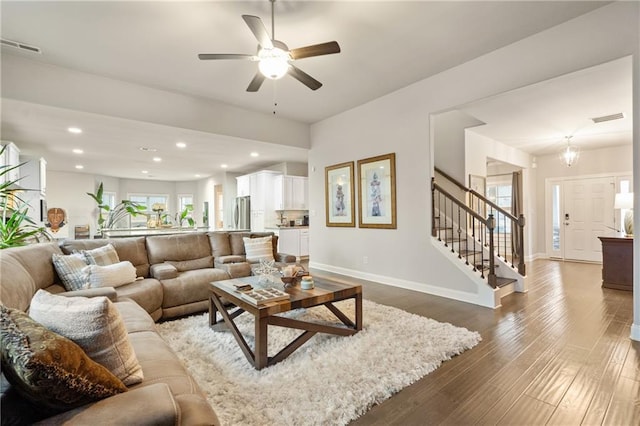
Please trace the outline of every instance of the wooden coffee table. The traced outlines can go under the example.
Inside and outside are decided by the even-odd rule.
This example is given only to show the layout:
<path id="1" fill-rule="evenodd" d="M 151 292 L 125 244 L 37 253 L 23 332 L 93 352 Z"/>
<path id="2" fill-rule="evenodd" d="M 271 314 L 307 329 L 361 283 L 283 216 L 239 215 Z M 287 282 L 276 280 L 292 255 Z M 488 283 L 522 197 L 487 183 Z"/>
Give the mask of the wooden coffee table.
<path id="1" fill-rule="evenodd" d="M 233 334 L 247 359 L 258 370 L 282 361 L 317 333 L 325 333 L 344 336 L 353 335 L 362 329 L 362 286 L 345 284 L 314 278 L 316 288 L 309 290 L 302 290 L 299 285 L 285 289 L 290 296 L 290 300 L 277 301 L 257 306 L 243 299 L 237 291 L 234 284 L 251 284 L 254 288 L 265 287 L 258 283 L 258 277 L 253 276 L 214 282 L 210 283 L 210 294 L 209 321 L 211 328 L 217 325 L 216 313 L 220 312 L 224 322 Z M 324 305 L 337 317 L 336 325 L 321 324 L 281 317 L 277 314 L 301 308 L 306 308 Z M 268 325 L 305 330 L 302 334 L 271 358 L 267 353 Z M 255 320 L 255 347 L 253 352 L 235 324 L 234 319 L 245 311 L 253 315 Z M 355 317 L 353 321 L 333 304 L 345 299 L 355 299 Z M 225 306 L 220 298 L 225 299 L 234 305 Z M 283 289 L 283 285 L 272 285 L 277 288 Z"/>

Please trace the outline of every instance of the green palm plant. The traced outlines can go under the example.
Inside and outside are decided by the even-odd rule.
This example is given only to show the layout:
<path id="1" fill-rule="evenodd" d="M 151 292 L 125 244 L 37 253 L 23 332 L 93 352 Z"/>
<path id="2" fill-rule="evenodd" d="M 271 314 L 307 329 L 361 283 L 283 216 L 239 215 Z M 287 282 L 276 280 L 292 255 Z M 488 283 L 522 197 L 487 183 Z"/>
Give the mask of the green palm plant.
<path id="1" fill-rule="evenodd" d="M 7 165 L 0 165 L 0 199 L 0 209 L 2 212 L 2 219 L 0 222 L 0 249 L 25 245 L 31 242 L 36 242 L 43 238 L 47 240 L 51 239 L 44 227 L 39 227 L 28 215 L 29 205 L 22 200 L 15 189 L 15 185 L 19 182 L 20 178 L 12 180 L 6 178 L 10 172 L 26 164 L 21 162 L 20 164 L 11 166 Z M 3 146 L 0 150 L 0 157 L 5 151 L 7 146 Z"/>
<path id="2" fill-rule="evenodd" d="M 113 229 L 118 221 L 129 215 L 136 216 L 147 210 L 146 206 L 142 204 L 128 200 L 121 200 L 121 202 L 112 208 L 104 201 L 103 195 L 104 193 L 103 182 L 101 182 L 98 187 L 96 193 L 87 193 L 97 204 L 99 210 L 98 223 L 99 230 L 106 229 Z"/>
<path id="3" fill-rule="evenodd" d="M 195 223 L 194 219 L 190 216 L 189 215 L 193 210 L 193 205 L 191 204 L 187 204 L 180 214 L 179 212 L 178 221 L 180 227 L 184 226 L 183 225 L 183 222 L 186 220 L 190 227 L 194 227 Z"/>

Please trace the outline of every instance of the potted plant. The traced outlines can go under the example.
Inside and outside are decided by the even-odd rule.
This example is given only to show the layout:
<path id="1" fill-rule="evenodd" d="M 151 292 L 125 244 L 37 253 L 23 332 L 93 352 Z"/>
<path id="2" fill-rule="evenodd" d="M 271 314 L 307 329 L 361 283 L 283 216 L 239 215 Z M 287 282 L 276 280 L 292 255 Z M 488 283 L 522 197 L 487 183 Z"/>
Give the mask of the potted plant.
<path id="1" fill-rule="evenodd" d="M 183 222 L 186 220 L 190 227 L 194 227 L 195 223 L 195 221 L 190 215 L 190 214 L 193 210 L 193 205 L 191 204 L 187 204 L 177 217 L 177 221 L 180 227 L 184 226 L 183 225 Z"/>
<path id="2" fill-rule="evenodd" d="M 51 239 L 44 227 L 39 227 L 28 215 L 29 205 L 22 200 L 18 195 L 15 186 L 21 179 L 10 180 L 6 179 L 10 172 L 15 169 L 20 167 L 25 163 L 21 163 L 13 166 L 0 165 L 0 209 L 2 212 L 2 217 L 0 223 L 0 249 L 25 245 L 32 242 L 38 242 L 40 238 Z M 6 146 L 3 146 L 0 150 L 0 157 L 4 153 Z"/>
<path id="3" fill-rule="evenodd" d="M 142 204 L 128 200 L 123 200 L 112 208 L 104 202 L 103 195 L 103 182 L 101 182 L 98 187 L 96 193 L 86 193 L 96 201 L 99 210 L 98 221 L 98 228 L 99 232 L 105 229 L 113 229 L 118 221 L 130 215 L 135 217 L 147 210 L 146 206 Z"/>

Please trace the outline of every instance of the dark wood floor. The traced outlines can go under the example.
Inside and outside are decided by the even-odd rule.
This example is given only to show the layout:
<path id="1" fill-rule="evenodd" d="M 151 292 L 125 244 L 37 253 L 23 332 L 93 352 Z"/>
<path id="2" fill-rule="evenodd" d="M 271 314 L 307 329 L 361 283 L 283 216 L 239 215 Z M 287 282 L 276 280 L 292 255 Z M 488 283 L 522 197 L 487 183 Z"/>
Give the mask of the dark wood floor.
<path id="1" fill-rule="evenodd" d="M 601 265 L 539 260 L 528 264 L 528 294 L 514 294 L 503 298 L 503 306 L 496 310 L 369 282 L 363 284 L 364 298 L 480 332 L 483 340 L 478 346 L 445 363 L 437 370 L 371 410 L 351 425 L 456 425 L 479 424 L 530 425 L 640 425 L 640 343 L 629 339 L 632 316 L 632 293 L 601 288 Z M 323 275 L 349 281 L 345 277 L 312 270 L 313 275 Z"/>

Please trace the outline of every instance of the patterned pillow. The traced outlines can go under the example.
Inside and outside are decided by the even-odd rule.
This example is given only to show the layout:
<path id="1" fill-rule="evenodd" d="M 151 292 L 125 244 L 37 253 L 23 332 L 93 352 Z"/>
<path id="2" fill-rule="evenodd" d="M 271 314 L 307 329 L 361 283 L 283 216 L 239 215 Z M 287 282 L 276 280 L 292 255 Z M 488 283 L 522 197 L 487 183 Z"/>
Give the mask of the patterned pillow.
<path id="1" fill-rule="evenodd" d="M 84 270 L 87 275 L 88 285 L 89 288 L 105 287 L 117 287 L 131 283 L 136 280 L 136 268 L 128 261 L 123 261 L 117 263 L 104 266 L 93 264 L 88 265 L 84 267 Z"/>
<path id="2" fill-rule="evenodd" d="M 243 238 L 245 249 L 247 262 L 252 263 L 260 262 L 261 260 L 270 261 L 274 260 L 273 254 L 272 239 L 271 235 L 266 237 L 256 238 L 249 238 L 245 237 Z"/>
<path id="3" fill-rule="evenodd" d="M 84 255 L 85 260 L 88 265 L 94 265 L 105 266 L 115 264 L 121 261 L 113 245 L 110 243 L 104 246 L 89 250 L 83 250 L 79 251 Z"/>
<path id="4" fill-rule="evenodd" d="M 88 287 L 87 274 L 82 270 L 87 264 L 84 255 L 81 253 L 75 253 L 70 255 L 52 254 L 52 261 L 56 271 L 67 291 L 79 290 Z"/>
<path id="5" fill-rule="evenodd" d="M 129 340 L 123 320 L 114 304 L 107 297 L 70 297 L 55 295 L 43 290 L 38 290 L 32 299 L 29 313 L 32 318 L 51 330 L 72 340 L 82 348 L 90 358 L 104 366 L 127 386 L 142 382 L 143 377 L 142 369 Z"/>
<path id="6" fill-rule="evenodd" d="M 51 412 L 63 411 L 123 392 L 127 391 L 126 386 L 103 366 L 91 360 L 78 345 L 68 339 L 49 330 L 29 317 L 25 312 L 0 306 L 0 349 L 2 357 L 2 370 L 8 380 L 24 398 Z"/>

